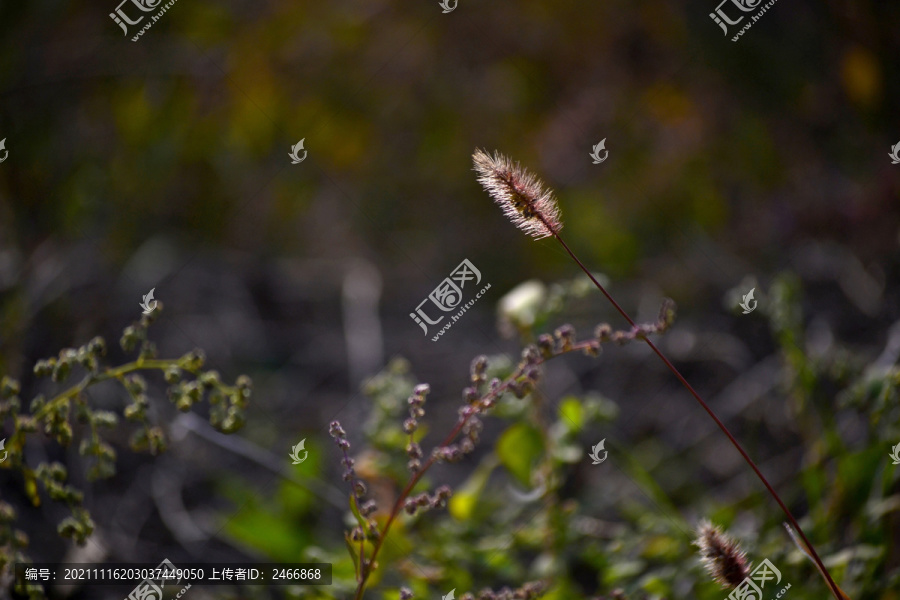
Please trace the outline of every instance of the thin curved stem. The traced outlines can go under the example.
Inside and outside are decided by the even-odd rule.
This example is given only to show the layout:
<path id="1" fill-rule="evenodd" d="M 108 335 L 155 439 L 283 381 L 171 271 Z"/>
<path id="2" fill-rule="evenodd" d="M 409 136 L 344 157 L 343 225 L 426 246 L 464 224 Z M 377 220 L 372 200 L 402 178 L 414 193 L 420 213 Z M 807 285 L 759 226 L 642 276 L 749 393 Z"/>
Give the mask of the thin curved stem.
<path id="1" fill-rule="evenodd" d="M 812 544 L 808 539 L 793 515 L 763 474 L 741 445 L 724 424 L 673 364 L 652 342 L 648 337 L 642 338 L 697 401 L 728 438 L 767 489 L 806 544 L 817 567 L 826 580 L 833 594 L 837 600 L 844 600 L 845 598 L 825 567 Z M 551 229 L 552 233 L 569 255 L 588 276 L 594 284 L 633 328 L 636 324 L 612 297 L 567 245 L 556 230 Z"/>
<path id="2" fill-rule="evenodd" d="M 374 546 L 369 562 L 370 567 L 368 569 L 364 561 L 360 560 L 360 568 L 361 574 L 354 600 L 361 600 L 363 595 L 366 583 L 375 565 L 375 560 L 381 549 L 391 526 L 398 515 L 405 500 L 426 471 L 434 464 L 436 457 L 433 453 L 429 458 L 407 483 L 394 505 L 383 529 L 379 534 Z M 457 424 L 441 445 L 444 446 L 450 443 L 456 437 L 472 414 L 459 420 Z"/>
<path id="3" fill-rule="evenodd" d="M 101 373 L 89 373 L 77 384 L 60 393 L 49 401 L 34 415 L 34 419 L 40 419 L 52 410 L 56 403 L 76 396 L 89 387 L 97 383 L 113 379 L 121 379 L 124 375 L 143 370 L 162 370 L 174 365 L 178 365 L 178 359 L 140 359 L 114 368 L 107 368 Z"/>

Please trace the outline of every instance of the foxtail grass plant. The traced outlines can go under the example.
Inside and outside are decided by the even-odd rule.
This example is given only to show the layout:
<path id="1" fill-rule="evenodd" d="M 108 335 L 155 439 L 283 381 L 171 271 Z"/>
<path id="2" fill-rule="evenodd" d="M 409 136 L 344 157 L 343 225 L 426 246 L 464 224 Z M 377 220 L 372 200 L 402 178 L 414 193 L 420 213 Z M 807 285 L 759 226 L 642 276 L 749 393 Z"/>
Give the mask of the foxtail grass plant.
<path id="1" fill-rule="evenodd" d="M 639 328 L 628 314 L 616 301 L 564 241 L 560 234 L 562 227 L 559 208 L 552 192 L 534 175 L 502 154 L 496 152 L 492 155 L 478 149 L 473 155 L 474 169 L 478 175 L 478 180 L 489 195 L 516 227 L 536 239 L 554 237 L 567 253 L 632 328 L 636 335 L 647 344 L 708 414 L 748 464 L 780 507 L 799 536 L 805 549 L 837 600 L 847 600 L 846 596 L 838 587 L 792 513 L 749 455 L 711 408 L 659 348 Z"/>

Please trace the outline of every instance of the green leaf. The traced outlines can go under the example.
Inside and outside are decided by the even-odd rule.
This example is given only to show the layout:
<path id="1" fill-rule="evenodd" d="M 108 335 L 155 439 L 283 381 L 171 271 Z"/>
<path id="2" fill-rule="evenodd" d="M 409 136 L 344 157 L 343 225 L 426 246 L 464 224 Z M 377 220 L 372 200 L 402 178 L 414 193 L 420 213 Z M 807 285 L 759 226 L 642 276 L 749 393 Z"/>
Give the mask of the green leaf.
<path id="1" fill-rule="evenodd" d="M 838 476 L 836 483 L 843 509 L 849 514 L 865 504 L 870 496 L 876 474 L 880 464 L 884 461 L 884 452 L 883 448 L 872 447 L 860 452 L 845 455 L 838 460 Z"/>
<path id="2" fill-rule="evenodd" d="M 283 517 L 270 505 L 259 503 L 253 503 L 243 508 L 239 518 L 225 521 L 225 528 L 229 537 L 251 547 L 262 549 L 265 555 L 277 560 L 287 560 L 287 557 L 297 556 L 310 541 L 310 535 L 299 528 L 286 526 Z"/>
<path id="3" fill-rule="evenodd" d="M 231 517 L 221 516 L 227 524 L 225 528 L 228 536 L 246 546 L 257 550 L 272 558 L 273 562 L 294 560 L 312 541 L 312 532 L 308 521 L 303 514 L 285 506 L 285 497 L 278 498 L 258 497 L 250 492 L 245 481 L 237 478 L 227 477 L 218 484 L 222 495 L 230 499 L 235 505 L 243 507 L 238 514 Z M 283 488 L 296 488 L 295 484 L 287 481 L 282 484 Z M 306 491 L 298 489 L 298 493 Z"/>
<path id="4" fill-rule="evenodd" d="M 527 488 L 531 486 L 531 476 L 533 465 L 544 452 L 544 445 L 540 432 L 531 426 L 523 423 L 519 423 L 510 427 L 500 436 L 495 449 L 499 459 L 504 466 L 518 481 L 521 485 Z"/>
<path id="5" fill-rule="evenodd" d="M 570 396 L 565 398 L 561 403 L 559 409 L 559 421 L 563 424 L 573 433 L 577 433 L 581 431 L 584 425 L 585 419 L 585 413 L 581 401 L 574 397 Z"/>
<path id="6" fill-rule="evenodd" d="M 34 507 L 41 506 L 41 499 L 38 490 L 38 485 L 36 475 L 32 469 L 23 466 L 22 471 L 25 481 L 25 492 Z"/>
<path id="7" fill-rule="evenodd" d="M 475 508 L 489 478 L 491 473 L 499 464 L 496 457 L 489 456 L 480 464 L 465 483 L 455 490 L 449 502 L 448 509 L 451 515 L 458 520 L 463 521 L 471 519 Z"/>
<path id="8" fill-rule="evenodd" d="M 350 538 L 349 534 L 345 532 L 344 537 L 345 543 L 354 565 L 355 570 L 358 574 L 359 568 L 359 558 L 354 544 Z"/>
<path id="9" fill-rule="evenodd" d="M 351 511 L 360 527 L 366 532 L 366 520 L 362 516 L 357 505 L 355 496 L 352 494 L 349 495 L 349 500 Z"/>

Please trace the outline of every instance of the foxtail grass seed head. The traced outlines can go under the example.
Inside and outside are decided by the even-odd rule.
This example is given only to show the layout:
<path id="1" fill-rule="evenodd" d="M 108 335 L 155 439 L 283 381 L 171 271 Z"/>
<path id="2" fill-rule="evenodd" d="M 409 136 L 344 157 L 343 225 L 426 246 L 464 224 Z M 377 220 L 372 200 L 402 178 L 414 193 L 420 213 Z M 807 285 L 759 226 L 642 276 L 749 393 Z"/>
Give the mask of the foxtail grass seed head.
<path id="1" fill-rule="evenodd" d="M 485 190 L 502 209 L 505 215 L 520 229 L 537 240 L 557 234 L 562 228 L 558 206 L 551 190 L 546 188 L 541 180 L 507 157 L 497 152 L 492 156 L 482 150 L 477 150 L 473 155 L 474 170 L 478 173 L 478 180 Z"/>
<path id="2" fill-rule="evenodd" d="M 737 543 L 715 526 L 708 522 L 702 522 L 698 529 L 698 536 L 694 543 L 699 549 L 704 566 L 712 578 L 724 587 L 733 588 L 738 586 L 750 573 L 750 568 L 744 552 Z"/>

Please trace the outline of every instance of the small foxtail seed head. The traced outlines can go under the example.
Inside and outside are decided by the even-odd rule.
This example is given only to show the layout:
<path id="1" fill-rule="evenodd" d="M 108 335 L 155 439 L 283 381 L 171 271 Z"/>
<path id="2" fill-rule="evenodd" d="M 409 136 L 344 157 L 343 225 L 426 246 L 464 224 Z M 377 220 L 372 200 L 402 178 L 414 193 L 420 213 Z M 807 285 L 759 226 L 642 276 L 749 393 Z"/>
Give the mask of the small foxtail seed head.
<path id="1" fill-rule="evenodd" d="M 708 522 L 702 522 L 698 529 L 698 536 L 694 543 L 699 549 L 703 563 L 707 571 L 714 580 L 726 587 L 735 588 L 750 574 L 750 569 L 744 552 L 737 543 L 715 526 Z"/>
<path id="2" fill-rule="evenodd" d="M 551 190 L 546 189 L 542 181 L 522 167 L 505 156 L 497 152 L 492 156 L 480 149 L 473 154 L 474 169 L 478 174 L 478 180 L 485 190 L 502 209 L 505 215 L 520 229 L 537 240 L 556 235 L 562 227 L 558 206 Z"/>

